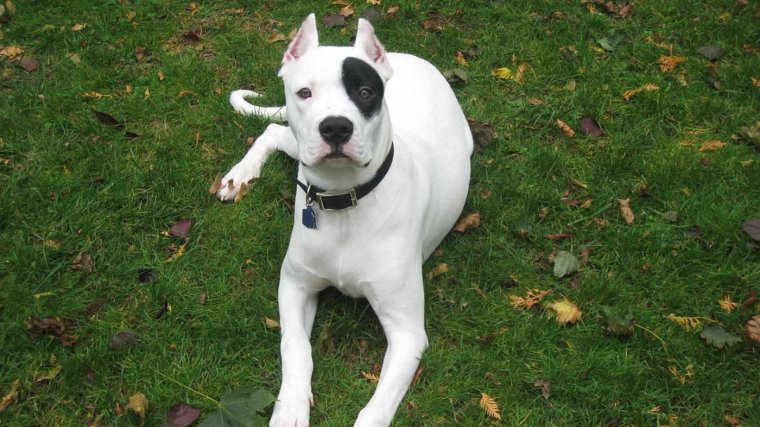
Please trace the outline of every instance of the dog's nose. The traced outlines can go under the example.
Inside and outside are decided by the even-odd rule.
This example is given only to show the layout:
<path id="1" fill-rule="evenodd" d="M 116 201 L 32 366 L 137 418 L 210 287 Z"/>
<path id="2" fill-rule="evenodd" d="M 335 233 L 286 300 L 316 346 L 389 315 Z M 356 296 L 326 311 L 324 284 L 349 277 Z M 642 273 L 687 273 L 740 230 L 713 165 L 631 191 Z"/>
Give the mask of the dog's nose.
<path id="1" fill-rule="evenodd" d="M 345 117 L 339 116 L 331 116 L 324 119 L 319 126 L 319 131 L 324 140 L 333 145 L 341 145 L 347 142 L 353 134 L 353 123 Z"/>

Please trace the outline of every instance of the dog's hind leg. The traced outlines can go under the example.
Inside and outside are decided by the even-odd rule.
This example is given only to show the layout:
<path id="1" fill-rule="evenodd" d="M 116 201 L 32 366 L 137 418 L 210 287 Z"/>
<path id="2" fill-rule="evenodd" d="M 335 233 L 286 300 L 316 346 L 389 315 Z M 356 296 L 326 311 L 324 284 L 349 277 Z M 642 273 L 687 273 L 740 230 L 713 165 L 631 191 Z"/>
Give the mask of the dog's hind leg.
<path id="1" fill-rule="evenodd" d="M 254 143 L 242 160 L 233 167 L 221 180 L 221 185 L 215 195 L 222 201 L 232 201 L 240 191 L 243 184 L 260 177 L 262 167 L 274 151 L 282 151 L 298 161 L 298 149 L 296 139 L 288 127 L 276 124 L 270 124 L 265 131 Z"/>

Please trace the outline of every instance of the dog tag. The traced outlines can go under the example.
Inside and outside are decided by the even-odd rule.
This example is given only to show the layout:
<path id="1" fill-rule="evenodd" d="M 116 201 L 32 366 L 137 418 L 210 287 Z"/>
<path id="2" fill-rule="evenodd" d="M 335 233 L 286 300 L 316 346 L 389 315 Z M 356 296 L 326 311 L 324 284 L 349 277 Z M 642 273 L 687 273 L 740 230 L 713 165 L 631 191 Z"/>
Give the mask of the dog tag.
<path id="1" fill-rule="evenodd" d="M 302 210 L 302 224 L 306 227 L 312 229 L 317 229 L 316 214 L 310 205 Z"/>

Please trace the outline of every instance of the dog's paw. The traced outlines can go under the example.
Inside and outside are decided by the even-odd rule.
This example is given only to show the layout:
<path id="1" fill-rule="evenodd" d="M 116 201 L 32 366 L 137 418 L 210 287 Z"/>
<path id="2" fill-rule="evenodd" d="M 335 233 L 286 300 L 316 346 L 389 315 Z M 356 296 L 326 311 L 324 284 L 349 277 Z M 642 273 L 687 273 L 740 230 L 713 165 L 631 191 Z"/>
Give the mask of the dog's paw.
<path id="1" fill-rule="evenodd" d="M 354 427 L 385 427 L 389 426 L 392 420 L 387 413 L 379 413 L 371 408 L 365 407 L 359 414 L 354 424 Z"/>
<path id="2" fill-rule="evenodd" d="M 282 400 L 278 398 L 271 418 L 269 423 L 269 427 L 309 427 L 309 419 L 310 403 L 309 399 L 287 400 Z"/>
<path id="3" fill-rule="evenodd" d="M 244 196 L 248 189 L 249 182 L 259 177 L 259 172 L 253 168 L 242 164 L 238 164 L 212 186 L 213 193 L 215 193 L 217 198 L 222 201 L 238 201 Z"/>

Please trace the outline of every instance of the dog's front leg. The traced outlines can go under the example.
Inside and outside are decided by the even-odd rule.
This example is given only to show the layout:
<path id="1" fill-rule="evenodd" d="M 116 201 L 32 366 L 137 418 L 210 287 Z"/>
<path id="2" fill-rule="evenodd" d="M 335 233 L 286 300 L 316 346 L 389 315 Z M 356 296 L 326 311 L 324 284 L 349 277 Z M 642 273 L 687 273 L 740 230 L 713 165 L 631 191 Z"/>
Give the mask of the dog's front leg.
<path id="1" fill-rule="evenodd" d="M 318 298 L 317 290 L 305 287 L 297 283 L 286 272 L 283 266 L 278 293 L 278 301 L 280 316 L 281 340 L 282 381 L 280 390 L 269 425 L 271 427 L 301 427 L 309 425 L 309 411 L 313 401 L 310 384 L 313 366 L 309 339 L 316 311 Z"/>
<path id="2" fill-rule="evenodd" d="M 217 198 L 223 201 L 228 201 L 234 199 L 241 189 L 243 184 L 260 177 L 262 167 L 273 153 L 278 150 L 286 153 L 291 157 L 298 160 L 298 151 L 296 139 L 288 127 L 276 124 L 270 124 L 265 131 L 254 143 L 242 160 L 233 167 L 221 180 L 221 185 L 216 194 Z"/>
<path id="3" fill-rule="evenodd" d="M 370 401 L 360 413 L 354 425 L 356 427 L 370 427 L 389 426 L 415 374 L 422 355 L 428 344 L 427 337 L 424 328 L 424 295 L 420 268 L 416 274 L 420 276 L 406 282 L 401 289 L 383 288 L 384 293 L 368 297 L 382 325 L 387 338 L 388 346 L 377 388 Z"/>

